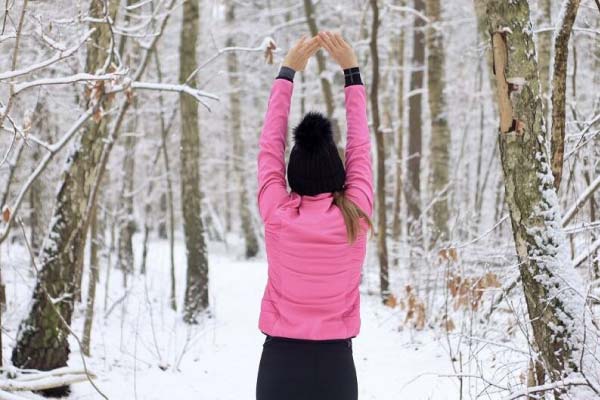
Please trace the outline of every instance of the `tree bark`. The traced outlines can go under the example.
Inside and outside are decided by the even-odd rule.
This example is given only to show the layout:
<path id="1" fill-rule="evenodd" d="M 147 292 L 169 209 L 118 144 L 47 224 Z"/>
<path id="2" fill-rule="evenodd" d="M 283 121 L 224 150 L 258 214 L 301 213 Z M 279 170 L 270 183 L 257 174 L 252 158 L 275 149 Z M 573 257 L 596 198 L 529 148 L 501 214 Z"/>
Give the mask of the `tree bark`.
<path id="1" fill-rule="evenodd" d="M 389 265 L 387 243 L 387 228 L 385 180 L 385 149 L 384 134 L 380 128 L 379 93 L 379 82 L 380 78 L 378 44 L 377 38 L 380 21 L 379 20 L 379 8 L 377 0 L 370 0 L 370 4 L 373 12 L 370 44 L 370 48 L 372 60 L 372 81 L 370 94 L 371 110 L 373 125 L 373 130 L 376 138 L 377 162 L 377 248 L 380 267 L 380 288 L 382 300 L 385 304 L 390 297 L 389 280 Z"/>
<path id="2" fill-rule="evenodd" d="M 67 161 L 67 167 L 63 173 L 54 208 L 52 222 L 40 256 L 41 267 L 34 291 L 29 314 L 20 324 L 16 344 L 12 354 L 12 362 L 15 367 L 48 370 L 65 366 L 69 356 L 68 329 L 56 313 L 55 306 L 65 321 L 70 324 L 77 287 L 74 277 L 76 267 L 82 254 L 81 250 L 85 244 L 88 199 L 98 170 L 107 130 L 108 119 L 104 116 L 99 116 L 87 124 L 86 130 L 74 147 Z M 96 29 L 92 35 L 87 49 L 86 72 L 94 73 L 105 65 L 106 58 L 113 57 L 109 52 L 111 36 L 109 27 L 106 23 L 97 21 L 104 18 L 104 2 L 100 0 L 92 0 L 89 15 L 95 20 L 89 23 Z M 109 2 L 108 15 L 114 21 L 120 1 Z M 110 101 L 105 98 L 101 102 L 102 110 L 110 110 Z M 63 394 L 68 388 L 52 389 L 49 394 Z M 58 301 L 53 306 L 48 300 L 46 293 Z"/>
<path id="3" fill-rule="evenodd" d="M 123 162 L 123 179 L 121 188 L 119 205 L 121 209 L 119 213 L 118 224 L 118 238 L 117 261 L 118 267 L 124 275 L 129 275 L 133 273 L 134 269 L 134 259 L 132 239 L 136 229 L 133 204 L 134 177 L 135 171 L 135 155 L 136 143 L 135 132 L 137 128 L 137 115 L 134 113 L 128 117 L 131 119 L 127 125 L 127 129 L 124 146 L 125 152 Z"/>
<path id="4" fill-rule="evenodd" d="M 400 241 L 402 230 L 401 212 L 402 208 L 402 197 L 404 186 L 403 178 L 404 164 L 403 151 L 404 153 L 404 108 L 405 104 L 404 75 L 406 65 L 404 54 L 404 43 L 405 39 L 403 30 L 401 30 L 398 37 L 397 52 L 397 64 L 399 68 L 397 90 L 397 107 L 396 152 L 396 177 L 396 184 L 395 191 L 393 212 L 392 235 L 395 241 Z M 399 257 L 395 256 L 393 260 L 394 265 L 398 265 L 399 261 Z"/>
<path id="5" fill-rule="evenodd" d="M 445 62 L 442 30 L 434 25 L 441 20 L 441 7 L 440 0 L 426 0 L 427 14 L 430 21 L 427 33 L 428 64 L 428 98 L 430 110 L 431 126 L 430 153 L 430 177 L 432 197 L 432 213 L 434 228 L 432 234 L 432 243 L 437 241 L 444 242 L 449 239 L 448 221 L 449 217 L 447 194 L 449 190 L 449 152 L 451 144 L 450 131 L 448 125 L 446 100 L 444 92 L 445 82 Z"/>
<path id="6" fill-rule="evenodd" d="M 422 230 L 418 227 L 421 211 L 421 179 L 420 174 L 421 166 L 422 144 L 422 96 L 425 54 L 425 38 L 424 27 L 425 23 L 422 18 L 415 17 L 414 21 L 412 66 L 411 74 L 409 100 L 409 132 L 408 155 L 408 181 L 407 200 L 409 219 L 409 223 L 416 234 L 420 235 Z M 415 10 L 424 14 L 425 12 L 425 4 L 424 0 L 414 0 L 414 6 Z"/>
<path id="7" fill-rule="evenodd" d="M 32 183 L 29 194 L 30 210 L 29 218 L 30 236 L 30 243 L 34 256 L 38 254 L 42 244 L 44 232 L 47 226 L 47 222 L 43 212 L 44 208 L 43 202 L 44 180 L 38 179 Z M 40 137 L 46 138 L 50 136 L 47 131 L 47 109 L 45 103 L 46 99 L 42 98 L 37 101 L 33 118 L 35 119 L 34 127 Z M 41 147 L 35 144 L 32 156 L 34 168 L 35 168 L 42 156 Z"/>
<path id="8" fill-rule="evenodd" d="M 554 185 L 557 190 L 560 188 L 563 166 L 564 152 L 564 143 L 566 119 L 565 111 L 566 97 L 566 85 L 568 53 L 568 45 L 573 25 L 579 8 L 580 0 L 565 0 L 565 4 L 563 4 L 563 13 L 559 20 L 559 30 L 555 36 L 554 45 L 554 58 L 552 82 L 552 115 L 551 138 L 552 166 L 552 171 L 554 178 Z"/>
<path id="9" fill-rule="evenodd" d="M 514 0 L 510 2 L 495 0 L 488 2 L 487 9 L 489 28 L 491 33 L 500 117 L 499 145 L 505 185 L 505 199 L 508 206 L 524 292 L 535 344 L 550 380 L 555 382 L 573 373 L 581 372 L 580 365 L 587 365 L 590 359 L 582 354 L 584 328 L 592 336 L 592 330 L 585 321 L 585 307 L 583 285 L 570 260 L 565 236 L 561 226 L 561 213 L 547 157 L 540 88 L 527 0 Z M 563 398 L 563 389 L 554 392 L 555 398 Z"/>
<path id="10" fill-rule="evenodd" d="M 242 109 L 241 105 L 242 89 L 240 84 L 237 54 L 234 52 L 227 52 L 227 62 L 230 90 L 229 102 L 230 101 L 231 132 L 233 140 L 233 167 L 234 177 L 236 184 L 232 187 L 237 188 L 239 197 L 241 226 L 243 235 L 245 239 L 245 255 L 246 259 L 253 257 L 257 254 L 259 250 L 258 239 L 252 223 L 251 216 L 245 183 L 247 180 L 245 176 L 245 154 L 242 133 Z M 233 1 L 229 1 L 227 10 L 226 21 L 231 28 L 235 22 L 235 7 Z M 236 45 L 231 32 L 227 42 L 227 47 L 232 47 Z"/>
<path id="11" fill-rule="evenodd" d="M 548 115 L 549 109 L 549 104 L 550 92 L 549 94 L 551 53 L 552 41 L 552 31 L 544 31 L 537 33 L 537 42 L 538 64 L 540 80 L 541 93 L 543 105 L 544 115 Z M 551 0 L 538 0 L 538 12 L 537 27 L 552 26 L 552 7 Z"/>
<path id="12" fill-rule="evenodd" d="M 326 71 L 326 59 L 322 52 L 318 51 L 315 55 L 317 63 L 317 68 L 320 79 L 323 96 L 326 107 L 327 115 L 332 121 L 334 133 L 334 140 L 343 159 L 344 155 L 343 149 L 341 146 L 341 133 L 338 121 L 334 118 L 335 106 L 334 98 L 330 81 L 323 75 Z M 307 23 L 311 35 L 315 37 L 318 33 L 318 29 L 315 17 L 315 9 L 312 0 L 303 0 Z"/>
<path id="13" fill-rule="evenodd" d="M 168 237 L 169 241 L 170 277 L 170 305 L 173 310 L 177 310 L 176 282 L 174 252 L 175 238 L 175 223 L 172 176 L 170 159 L 168 149 L 168 135 L 173 118 L 170 119 L 168 123 L 165 123 L 164 110 L 164 103 L 162 93 L 159 93 L 160 119 L 161 145 L 161 153 L 164 161 L 165 173 L 166 193 L 161 194 L 160 207 L 166 211 L 163 215 L 168 214 L 164 217 L 168 219 L 168 236 L 165 228 L 165 237 L 160 236 L 162 239 Z M 158 80 L 162 82 L 163 74 L 158 54 L 155 50 L 154 56 Z"/>
<path id="14" fill-rule="evenodd" d="M 85 355 L 89 357 L 91 353 L 91 335 L 93 323 L 96 291 L 97 284 L 99 279 L 99 261 L 98 252 L 99 246 L 98 227 L 97 208 L 95 205 L 92 211 L 90 226 L 90 272 L 88 279 L 88 287 L 82 341 L 82 349 Z"/>
<path id="15" fill-rule="evenodd" d="M 208 288 L 208 261 L 204 236 L 204 230 L 201 213 L 200 172 L 199 164 L 200 154 L 200 142 L 198 108 L 198 103 L 191 97 L 181 93 L 180 98 L 181 134 L 180 141 L 181 199 L 187 262 L 186 284 L 183 315 L 184 321 L 191 324 L 197 323 L 200 313 L 209 306 Z M 179 79 L 181 83 L 185 82 L 197 66 L 196 55 L 196 48 L 199 31 L 199 0 L 190 0 L 183 4 L 183 19 L 181 33 Z M 187 82 L 190 87 L 196 87 L 196 77 Z"/>

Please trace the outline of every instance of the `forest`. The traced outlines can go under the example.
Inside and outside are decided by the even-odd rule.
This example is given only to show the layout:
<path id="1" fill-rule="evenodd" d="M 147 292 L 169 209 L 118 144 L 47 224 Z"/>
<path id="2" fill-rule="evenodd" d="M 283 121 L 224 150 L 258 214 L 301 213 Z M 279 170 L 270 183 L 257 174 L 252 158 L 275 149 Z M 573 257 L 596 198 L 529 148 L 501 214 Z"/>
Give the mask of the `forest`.
<path id="1" fill-rule="evenodd" d="M 0 400 L 44 399 L 253 399 L 263 336 L 257 327 L 261 296 L 267 277 L 264 229 L 257 206 L 257 161 L 259 138 L 271 87 L 287 51 L 301 35 L 314 36 L 323 30 L 339 31 L 355 50 L 367 93 L 375 188 L 374 231 L 369 240 L 360 284 L 362 327 L 354 348 L 360 399 L 394 400 L 399 399 L 600 399 L 600 2 L 596 0 L 309 0 L 3 0 L 0 11 Z M 295 77 L 290 127 L 311 109 L 321 111 L 332 120 L 335 143 L 341 151 L 345 146 L 344 73 L 321 49 Z"/>

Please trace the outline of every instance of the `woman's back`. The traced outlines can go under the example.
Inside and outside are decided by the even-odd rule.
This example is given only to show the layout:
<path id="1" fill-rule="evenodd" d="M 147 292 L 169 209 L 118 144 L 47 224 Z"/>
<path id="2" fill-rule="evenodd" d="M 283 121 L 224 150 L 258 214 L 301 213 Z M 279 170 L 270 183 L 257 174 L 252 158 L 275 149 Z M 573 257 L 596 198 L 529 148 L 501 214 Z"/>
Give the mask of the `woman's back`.
<path id="1" fill-rule="evenodd" d="M 345 223 L 340 210 L 333 202 L 333 194 L 327 193 L 311 196 L 300 196 L 292 192 L 288 201 L 284 202 L 273 217 L 273 221 L 265 229 L 266 246 L 269 268 L 269 276 L 263 299 L 259 328 L 269 335 L 308 339 L 326 339 L 355 337 L 358 333 L 360 324 L 359 310 L 360 306 L 358 289 L 366 245 L 366 222 L 363 226 L 363 231 L 351 245 L 348 241 Z"/>

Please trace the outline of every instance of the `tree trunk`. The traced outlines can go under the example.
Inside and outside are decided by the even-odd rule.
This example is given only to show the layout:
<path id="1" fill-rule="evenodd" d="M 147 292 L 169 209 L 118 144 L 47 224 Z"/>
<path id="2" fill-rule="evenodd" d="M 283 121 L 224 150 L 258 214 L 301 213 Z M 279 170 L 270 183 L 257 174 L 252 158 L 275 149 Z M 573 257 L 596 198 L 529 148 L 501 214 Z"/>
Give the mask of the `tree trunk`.
<path id="1" fill-rule="evenodd" d="M 449 238 L 448 223 L 449 215 L 447 195 L 449 191 L 449 153 L 451 144 L 450 131 L 448 126 L 446 101 L 444 92 L 445 82 L 445 62 L 443 40 L 443 30 L 434 23 L 441 21 L 441 7 L 440 0 L 427 0 L 427 15 L 430 20 L 427 37 L 428 57 L 428 97 L 430 109 L 431 124 L 430 159 L 431 164 L 430 171 L 431 190 L 433 198 L 432 214 L 434 226 L 432 234 L 432 242 L 446 242 Z"/>
<path id="2" fill-rule="evenodd" d="M 379 95 L 379 82 L 380 78 L 379 63 L 379 59 L 377 39 L 379 26 L 379 8 L 376 0 L 370 0 L 370 4 L 373 12 L 370 46 L 370 50 L 372 59 L 372 82 L 371 86 L 370 99 L 372 111 L 373 131 L 376 137 L 377 151 L 377 248 L 380 267 L 380 287 L 382 299 L 384 303 L 390 298 L 389 280 L 389 267 L 387 243 L 387 229 L 385 185 L 385 152 L 384 133 L 380 130 Z"/>
<path id="3" fill-rule="evenodd" d="M 245 183 L 247 180 L 245 176 L 245 154 L 242 133 L 242 128 L 241 87 L 238 73 L 238 61 L 236 52 L 227 52 L 227 61 L 230 90 L 229 100 L 230 100 L 231 125 L 234 151 L 233 163 L 234 181 L 236 184 L 232 186 L 239 190 L 239 197 L 241 224 L 242 231 L 245 239 L 245 256 L 247 259 L 255 256 L 258 252 L 259 248 L 257 236 L 252 223 L 251 216 Z M 231 0 L 228 4 L 227 16 L 226 21 L 231 28 L 235 21 L 235 11 L 234 4 Z M 236 45 L 231 32 L 227 42 L 227 47 L 232 47 Z"/>
<path id="4" fill-rule="evenodd" d="M 48 225 L 43 213 L 44 207 L 43 201 L 44 179 L 36 179 L 31 186 L 29 194 L 30 211 L 29 216 L 30 238 L 30 242 L 33 253 L 37 256 L 41 247 L 44 231 Z M 35 119 L 34 127 L 36 134 L 43 138 L 47 138 L 50 136 L 47 131 L 47 109 L 45 103 L 46 99 L 42 97 L 37 102 L 33 118 Z M 35 168 L 42 156 L 41 147 L 34 144 L 32 156 L 33 168 Z"/>
<path id="5" fill-rule="evenodd" d="M 123 179 L 119 204 L 120 208 L 119 212 L 118 225 L 119 232 L 118 237 L 117 262 L 118 267 L 124 275 L 128 275 L 132 274 L 134 270 L 134 260 L 132 238 L 136 229 L 135 218 L 133 214 L 133 192 L 134 188 L 135 156 L 136 142 L 135 133 L 137 126 L 137 117 L 134 112 L 131 116 L 126 133 L 124 148 L 125 151 L 123 163 Z"/>
<path id="6" fill-rule="evenodd" d="M 549 90 L 551 53 L 552 39 L 553 31 L 544 31 L 537 33 L 537 44 L 538 64 L 540 80 L 541 94 L 543 104 L 544 116 L 548 115 L 549 107 L 549 101 L 550 95 Z M 552 26 L 552 7 L 551 0 L 538 0 L 538 12 L 537 27 L 548 27 Z"/>
<path id="7" fill-rule="evenodd" d="M 505 184 L 505 198 L 510 214 L 520 273 L 535 343 L 549 378 L 555 383 L 572 373 L 580 372 L 580 359 L 587 368 L 598 368 L 589 364 L 589 357 L 582 354 L 584 328 L 591 337 L 593 330 L 585 321 L 585 307 L 583 285 L 569 258 L 567 244 L 561 225 L 561 214 L 545 147 L 545 134 L 537 66 L 529 16 L 529 7 L 526 0 L 514 0 L 510 2 L 497 0 L 488 2 L 487 12 L 492 41 L 500 118 L 499 145 Z M 556 398 L 562 398 L 570 389 L 554 391 Z"/>
<path id="8" fill-rule="evenodd" d="M 162 153 L 165 169 L 166 195 L 164 198 L 164 208 L 169 211 L 167 215 L 169 227 L 168 233 L 170 257 L 170 305 L 172 310 L 177 311 L 176 280 L 174 255 L 175 237 L 175 220 L 174 211 L 173 188 L 171 173 L 171 167 L 168 149 L 168 133 L 169 129 L 165 123 L 164 112 L 164 103 L 162 94 L 159 94 L 160 117 L 161 137 L 161 155 Z M 162 70 L 157 51 L 155 54 L 155 61 L 159 82 L 162 82 Z M 163 206 L 163 196 L 161 196 L 161 209 Z M 171 126 L 169 122 L 169 127 Z"/>
<path id="9" fill-rule="evenodd" d="M 396 184 L 395 191 L 393 212 L 392 235 L 395 241 L 400 242 L 402 231 L 401 211 L 402 207 L 403 182 L 404 160 L 403 156 L 404 148 L 404 108 L 405 104 L 404 75 L 405 68 L 404 45 L 405 38 L 403 29 L 398 35 L 397 60 L 397 64 L 399 68 L 397 91 L 397 113 L 396 146 L 396 177 Z M 399 265 L 399 257 L 395 256 L 393 261 L 394 265 Z"/>
<path id="10" fill-rule="evenodd" d="M 334 119 L 335 105 L 333 93 L 331 88 L 331 84 L 328 79 L 324 77 L 324 72 L 326 72 L 326 60 L 324 54 L 318 51 L 315 55 L 317 63 L 317 68 L 320 79 L 323 96 L 326 106 L 327 116 L 331 119 L 334 132 L 334 140 L 343 159 L 345 155 L 342 147 L 341 146 L 341 131 L 337 119 Z M 312 0 L 303 0 L 307 23 L 309 28 L 310 34 L 315 37 L 318 33 L 318 29 L 315 17 L 315 9 Z"/>
<path id="11" fill-rule="evenodd" d="M 99 277 L 99 261 L 98 252 L 99 246 L 98 227 L 97 208 L 95 205 L 92 211 L 90 226 L 90 264 L 89 262 L 90 273 L 88 279 L 88 286 L 84 325 L 82 339 L 82 345 L 84 354 L 89 357 L 91 353 L 91 335 L 93 323 L 96 288 Z"/>
<path id="12" fill-rule="evenodd" d="M 181 93 L 180 98 L 181 132 L 180 147 L 181 161 L 181 199 L 187 262 L 187 269 L 184 311 L 184 320 L 188 323 L 197 323 L 199 314 L 209 306 L 208 287 L 208 261 L 207 257 L 203 223 L 201 217 L 200 171 L 199 167 L 200 147 L 198 112 L 198 103 L 191 97 Z M 183 3 L 183 21 L 181 30 L 179 79 L 181 83 L 185 82 L 197 66 L 196 57 L 196 48 L 199 31 L 199 0 L 191 0 Z M 190 87 L 196 87 L 196 77 L 187 82 Z"/>
<path id="13" fill-rule="evenodd" d="M 408 169 L 408 180 L 407 201 L 409 216 L 409 221 L 411 228 L 417 235 L 421 235 L 421 229 L 419 229 L 421 208 L 421 187 L 420 178 L 422 147 L 422 96 L 425 54 L 425 46 L 424 21 L 418 16 L 414 18 L 413 47 L 409 101 L 409 120 Z M 415 10 L 424 14 L 425 12 L 425 5 L 424 0 L 414 0 L 414 6 Z"/>
<path id="14" fill-rule="evenodd" d="M 552 171 L 554 178 L 554 184 L 557 190 L 559 189 L 562 175 L 564 152 L 564 145 L 566 118 L 565 112 L 566 96 L 567 63 L 568 59 L 568 45 L 573 25 L 579 8 L 580 0 L 565 0 L 563 7 L 563 13 L 560 17 L 559 22 L 559 30 L 555 36 L 554 43 L 554 58 L 552 84 L 552 115 L 551 138 L 552 166 Z"/>
<path id="15" fill-rule="evenodd" d="M 38 275 L 29 314 L 20 324 L 17 342 L 12 354 L 12 362 L 15 367 L 45 370 L 66 366 L 69 354 L 68 329 L 57 315 L 55 309 L 61 314 L 66 323 L 70 324 L 72 315 L 77 283 L 74 281 L 75 269 L 82 254 L 81 250 L 85 244 L 88 200 L 98 169 L 106 135 L 107 118 L 99 115 L 89 122 L 84 133 L 74 147 L 67 161 L 67 167 L 63 173 L 54 208 L 52 222 L 40 256 L 41 269 Z M 92 0 L 89 15 L 95 20 L 90 23 L 95 29 L 87 48 L 86 72 L 94 73 L 105 65 L 106 58 L 112 56 L 108 51 L 111 39 L 110 27 L 105 23 L 96 21 L 103 18 L 105 3 L 101 0 Z M 114 21 L 120 1 L 109 2 L 108 14 Z M 62 394 L 69 389 L 65 387 L 48 391 L 48 394 Z M 102 99 L 101 110 L 110 110 L 109 100 Z M 53 306 L 49 301 L 47 295 L 59 300 Z"/>

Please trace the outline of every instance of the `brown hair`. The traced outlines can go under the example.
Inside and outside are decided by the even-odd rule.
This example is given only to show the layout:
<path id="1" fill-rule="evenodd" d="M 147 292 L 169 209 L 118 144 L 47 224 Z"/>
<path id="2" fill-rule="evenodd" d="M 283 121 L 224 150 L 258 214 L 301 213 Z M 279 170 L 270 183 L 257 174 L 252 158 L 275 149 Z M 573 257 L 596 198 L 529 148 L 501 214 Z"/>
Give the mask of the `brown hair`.
<path id="1" fill-rule="evenodd" d="M 371 237 L 372 237 L 374 228 L 371 220 L 367 214 L 352 201 L 346 197 L 344 191 L 333 191 L 334 203 L 340 210 L 343 216 L 346 225 L 347 235 L 350 244 L 354 243 L 359 233 L 360 227 L 360 219 L 364 218 L 367 222 L 371 231 Z"/>

